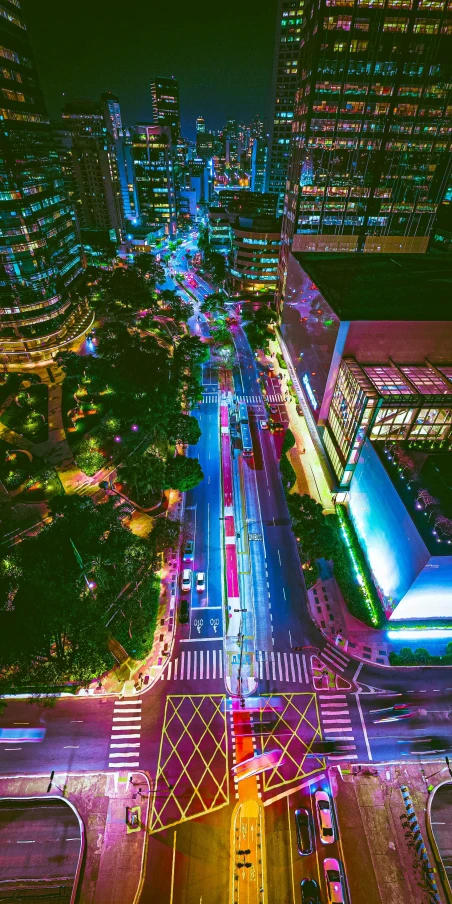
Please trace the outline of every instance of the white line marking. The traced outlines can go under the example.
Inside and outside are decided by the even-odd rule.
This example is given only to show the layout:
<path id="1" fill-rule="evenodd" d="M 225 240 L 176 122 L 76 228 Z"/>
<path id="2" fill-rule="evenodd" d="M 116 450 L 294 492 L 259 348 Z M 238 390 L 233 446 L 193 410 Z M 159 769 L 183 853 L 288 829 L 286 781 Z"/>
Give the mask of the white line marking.
<path id="1" fill-rule="evenodd" d="M 309 683 L 309 678 L 305 654 L 302 654 L 302 659 L 304 672 L 306 683 Z"/>
<path id="2" fill-rule="evenodd" d="M 368 755 L 370 760 L 372 760 L 372 755 L 369 741 L 366 728 L 363 714 L 359 698 L 359 693 L 355 694 L 358 710 L 360 717 L 362 727 Z"/>

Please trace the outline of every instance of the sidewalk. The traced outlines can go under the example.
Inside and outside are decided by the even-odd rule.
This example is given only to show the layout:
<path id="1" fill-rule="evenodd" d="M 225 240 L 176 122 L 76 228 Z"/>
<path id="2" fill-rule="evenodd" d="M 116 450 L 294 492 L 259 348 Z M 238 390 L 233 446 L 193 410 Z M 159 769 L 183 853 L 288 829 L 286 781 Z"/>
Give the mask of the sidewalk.
<path id="1" fill-rule="evenodd" d="M 426 821 L 426 811 L 429 795 L 426 787 L 441 783 L 449 773 L 442 762 L 428 762 L 416 764 L 381 765 L 377 767 L 353 766 L 351 770 L 342 767 L 341 774 L 330 769 L 330 773 L 337 811 L 346 870 L 353 904 L 378 904 L 423 904 L 435 900 L 445 904 L 446 898 L 440 876 L 442 869 L 436 862 L 430 843 Z M 430 875 L 437 888 L 437 898 L 428 896 L 421 886 L 429 866 L 432 871 Z M 413 821 L 407 825 L 408 814 L 407 805 L 413 812 Z"/>
<path id="2" fill-rule="evenodd" d="M 339 587 L 333 575 L 330 563 L 321 562 L 321 576 L 308 591 L 308 604 L 311 617 L 324 635 L 352 658 L 382 666 L 389 666 L 389 653 L 394 647 L 387 642 L 385 632 L 370 628 L 350 614 L 344 601 Z"/>
<path id="3" fill-rule="evenodd" d="M 142 772 L 131 773 L 121 772 L 117 773 L 75 774 L 55 773 L 51 797 L 64 797 L 75 806 L 84 824 L 85 840 L 85 854 L 79 884 L 78 904 L 135 904 L 138 900 L 144 878 L 149 800 L 150 787 L 147 775 Z M 50 775 L 18 778 L 0 778 L 0 797 L 36 797 L 47 799 L 46 791 Z M 138 826 L 134 829 L 126 825 L 126 807 L 137 808 Z M 143 794 L 137 793 L 140 786 Z"/>

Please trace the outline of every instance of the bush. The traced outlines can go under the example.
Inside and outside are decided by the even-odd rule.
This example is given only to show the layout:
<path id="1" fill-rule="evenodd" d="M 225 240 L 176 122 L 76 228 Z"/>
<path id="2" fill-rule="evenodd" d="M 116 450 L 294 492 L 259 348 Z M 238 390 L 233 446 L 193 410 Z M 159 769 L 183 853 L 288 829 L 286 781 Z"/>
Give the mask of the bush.
<path id="1" fill-rule="evenodd" d="M 279 365 L 281 369 L 286 369 L 287 371 L 287 367 L 283 356 L 280 352 L 276 352 L 276 357 L 278 361 Z"/>
<path id="2" fill-rule="evenodd" d="M 452 642 L 447 644 L 444 655 L 431 655 L 428 650 L 421 648 L 413 650 L 410 648 L 402 648 L 399 653 L 392 651 L 389 655 L 389 661 L 391 665 L 398 666 L 441 665 L 452 665 Z"/>
<path id="3" fill-rule="evenodd" d="M 334 557 L 334 572 L 345 601 L 350 612 L 361 621 L 373 628 L 381 628 L 386 624 L 386 618 L 380 600 L 376 591 L 368 565 L 360 545 L 354 528 L 345 506 L 339 504 L 335 507 L 338 515 L 338 542 Z M 362 578 L 362 585 L 358 581 L 354 566 L 354 561 Z M 345 540 L 343 536 L 342 529 L 346 536 Z"/>

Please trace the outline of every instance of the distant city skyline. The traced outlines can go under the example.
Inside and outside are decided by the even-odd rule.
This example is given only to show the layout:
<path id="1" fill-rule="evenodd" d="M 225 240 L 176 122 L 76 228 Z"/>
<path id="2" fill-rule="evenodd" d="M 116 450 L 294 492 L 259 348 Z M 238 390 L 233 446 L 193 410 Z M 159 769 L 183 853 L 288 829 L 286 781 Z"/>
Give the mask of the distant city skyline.
<path id="1" fill-rule="evenodd" d="M 153 76 L 174 77 L 179 80 L 182 134 L 194 140 L 196 117 L 203 115 L 207 128 L 218 130 L 229 117 L 250 122 L 253 115 L 268 116 L 270 109 L 276 0 L 270 0 L 263 7 L 259 0 L 247 0 L 245 6 L 234 0 L 221 11 L 221 29 L 218 24 L 218 12 L 203 0 L 197 4 L 196 16 L 191 8 L 179 0 L 175 0 L 170 17 L 155 18 L 151 6 L 142 0 L 138 0 L 131 16 L 120 0 L 99 0 L 94 6 L 86 0 L 80 0 L 76 7 L 62 8 L 58 0 L 43 0 L 38 6 L 30 0 L 21 0 L 29 25 L 29 33 L 44 94 L 51 118 L 59 118 L 65 100 L 76 98 L 94 98 L 109 90 L 119 96 L 125 124 L 152 120 L 150 80 Z"/>

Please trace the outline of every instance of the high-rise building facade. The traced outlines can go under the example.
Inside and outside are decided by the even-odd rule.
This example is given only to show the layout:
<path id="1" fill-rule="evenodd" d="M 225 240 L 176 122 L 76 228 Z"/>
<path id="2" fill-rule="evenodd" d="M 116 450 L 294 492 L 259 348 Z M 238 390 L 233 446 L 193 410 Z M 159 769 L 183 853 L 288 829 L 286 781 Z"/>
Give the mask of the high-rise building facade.
<path id="1" fill-rule="evenodd" d="M 47 359 L 60 347 L 80 335 L 87 324 L 88 312 L 86 306 L 74 297 L 77 278 L 82 272 L 82 257 L 73 210 L 66 193 L 64 180 L 27 34 L 27 30 L 19 0 L 3 0 L 0 12 L 1 97 L 0 120 L 0 255 L 0 295 L 1 353 L 11 361 Z"/>
<path id="2" fill-rule="evenodd" d="M 291 144 L 295 97 L 298 85 L 298 70 L 304 0 L 278 0 L 277 19 L 274 56 L 273 85 L 273 116 L 271 121 L 269 146 L 267 190 L 278 195 L 278 213 L 282 215 L 287 175 L 291 154 Z"/>
<path id="3" fill-rule="evenodd" d="M 111 231 L 113 241 L 120 241 L 124 233 L 124 212 L 115 141 L 107 126 L 113 128 L 108 110 L 106 120 L 102 103 L 82 100 L 75 100 L 65 103 L 62 114 L 64 124 L 71 137 L 71 151 L 79 204 L 79 217 L 81 225 L 85 228 Z"/>
<path id="4" fill-rule="evenodd" d="M 133 138 L 133 157 L 140 211 L 141 225 L 164 225 L 168 235 L 172 236 L 176 234 L 177 228 L 176 203 L 173 154 L 171 140 L 171 132 L 169 127 L 163 128 L 157 126 L 145 124 L 137 124 Z"/>
<path id="5" fill-rule="evenodd" d="M 419 253 L 426 251 L 437 209 L 446 191 L 451 168 L 450 135 L 452 128 L 452 17 L 445 0 L 322 0 L 306 0 L 302 28 L 299 80 L 294 117 L 293 147 L 284 212 L 280 269 L 280 296 L 283 292 L 288 248 L 298 251 L 354 251 Z"/>
<path id="6" fill-rule="evenodd" d="M 251 191 L 256 192 L 266 192 L 267 161 L 268 155 L 268 145 L 266 137 L 262 137 L 252 139 L 251 159 Z"/>
<path id="7" fill-rule="evenodd" d="M 152 109 L 153 111 L 153 122 L 155 126 L 170 128 L 172 142 L 175 146 L 181 134 L 180 123 L 179 83 L 174 77 L 169 78 L 163 77 L 155 77 L 151 82 Z"/>

